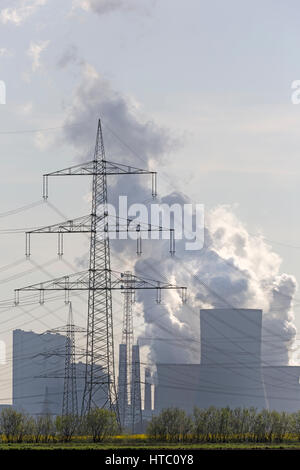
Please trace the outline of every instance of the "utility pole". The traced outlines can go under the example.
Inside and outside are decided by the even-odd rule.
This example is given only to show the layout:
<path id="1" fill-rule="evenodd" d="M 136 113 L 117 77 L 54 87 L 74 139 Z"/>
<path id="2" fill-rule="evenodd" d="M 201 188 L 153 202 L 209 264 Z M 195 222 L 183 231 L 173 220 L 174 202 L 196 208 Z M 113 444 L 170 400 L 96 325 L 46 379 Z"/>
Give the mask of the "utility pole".
<path id="1" fill-rule="evenodd" d="M 69 302 L 69 292 L 75 290 L 87 290 L 88 297 L 86 360 L 85 385 L 81 410 L 82 415 L 86 414 L 94 406 L 99 406 L 96 395 L 100 390 L 104 398 L 100 407 L 108 407 L 116 413 L 118 421 L 120 422 L 115 380 L 114 342 L 112 304 L 112 291 L 124 289 L 123 274 L 111 270 L 110 255 L 110 248 L 107 200 L 107 176 L 114 175 L 136 175 L 147 174 L 152 176 L 152 196 L 156 197 L 156 172 L 151 171 L 113 162 L 106 160 L 101 123 L 99 119 L 94 157 L 91 161 L 43 175 L 43 196 L 45 201 L 48 197 L 48 178 L 54 176 L 92 176 L 92 207 L 90 215 L 71 220 L 34 230 L 26 233 L 26 256 L 30 257 L 30 235 L 34 233 L 58 233 L 58 255 L 63 255 L 63 233 L 90 233 L 89 270 L 15 290 L 15 304 L 19 304 L 19 291 L 38 291 L 40 304 L 44 303 L 45 291 L 61 290 L 65 292 L 65 302 Z M 166 283 L 161 283 L 142 277 L 133 276 L 130 286 L 132 293 L 137 289 L 156 289 L 158 302 L 160 302 L 161 290 L 168 288 L 180 290 L 184 298 L 186 287 L 180 287 Z M 170 240 L 170 251 L 174 253 L 174 236 Z M 129 229 L 127 223 L 127 232 L 131 230 L 140 231 L 140 224 L 134 228 Z"/>

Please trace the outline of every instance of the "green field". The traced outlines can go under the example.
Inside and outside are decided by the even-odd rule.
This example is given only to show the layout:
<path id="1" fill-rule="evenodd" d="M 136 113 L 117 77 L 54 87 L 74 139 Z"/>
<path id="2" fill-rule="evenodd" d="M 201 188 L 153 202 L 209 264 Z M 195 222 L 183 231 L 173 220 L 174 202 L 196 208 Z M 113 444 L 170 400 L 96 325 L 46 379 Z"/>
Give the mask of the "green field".
<path id="1" fill-rule="evenodd" d="M 194 444 L 171 444 L 159 443 L 151 444 L 139 443 L 141 444 L 134 443 L 132 444 L 128 443 L 118 444 L 118 445 L 110 443 L 81 443 L 71 442 L 69 443 L 51 443 L 47 444 L 43 443 L 12 443 L 0 444 L 0 451 L 19 450 L 82 450 L 86 451 L 89 450 L 93 451 L 98 450 L 113 451 L 125 449 L 145 450 L 166 449 L 182 449 L 186 450 L 190 449 L 215 450 L 224 450 L 229 449 L 244 450 L 256 449 L 256 450 L 279 449 L 293 449 L 300 450 L 300 442 L 276 443 L 224 443 Z"/>

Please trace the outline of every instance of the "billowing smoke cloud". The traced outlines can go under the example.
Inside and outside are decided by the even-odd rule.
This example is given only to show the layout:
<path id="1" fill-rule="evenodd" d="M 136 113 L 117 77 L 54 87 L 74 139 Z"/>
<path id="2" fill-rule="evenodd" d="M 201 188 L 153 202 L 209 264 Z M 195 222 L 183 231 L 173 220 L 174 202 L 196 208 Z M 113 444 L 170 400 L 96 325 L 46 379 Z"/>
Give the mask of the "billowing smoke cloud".
<path id="1" fill-rule="evenodd" d="M 120 162 L 129 160 L 137 162 L 137 158 L 133 156 L 132 151 L 140 158 L 140 165 L 147 166 L 152 159 L 162 158 L 172 147 L 175 142 L 169 131 L 158 126 L 153 122 L 143 118 L 139 105 L 134 99 L 116 92 L 111 86 L 109 82 L 101 77 L 91 65 L 84 63 L 82 67 L 82 80 L 75 92 L 70 109 L 68 110 L 65 122 L 66 128 L 65 132 L 68 140 L 77 148 L 86 150 L 84 157 L 90 157 L 93 153 L 93 143 L 95 139 L 96 128 L 98 119 L 101 115 L 105 134 L 106 149 L 112 161 L 116 156 Z M 127 147 L 132 143 L 132 148 Z"/>
<path id="2" fill-rule="evenodd" d="M 210 288 L 219 294 L 220 299 L 212 299 L 211 304 L 215 306 L 232 306 L 236 308 L 263 308 L 263 336 L 262 359 L 267 364 L 289 364 L 289 350 L 296 334 L 296 329 L 294 325 L 293 300 L 297 286 L 295 278 L 290 275 L 280 273 L 281 259 L 264 240 L 262 236 L 251 236 L 243 225 L 228 207 L 220 207 L 209 213 L 208 224 L 210 233 L 209 250 L 215 252 L 219 258 L 217 264 L 216 275 L 209 274 L 207 280 Z M 202 266 L 198 272 L 199 277 L 205 278 Z"/>
<path id="3" fill-rule="evenodd" d="M 294 343 L 297 331 L 294 324 L 293 299 L 296 289 L 296 283 L 294 277 L 286 274 L 282 274 L 275 277 L 272 288 L 270 305 L 268 310 L 264 317 L 263 330 L 263 357 L 266 362 L 270 363 L 287 364 L 292 357 Z"/>
<path id="4" fill-rule="evenodd" d="M 290 275 L 280 273 L 281 259 L 264 240 L 261 235 L 251 236 L 229 206 L 220 206 L 206 214 L 206 224 L 204 246 L 201 251 L 185 251 L 185 241 L 176 241 L 177 255 L 174 259 L 165 257 L 162 248 L 158 248 L 151 243 L 151 251 L 135 265 L 138 272 L 152 272 L 154 277 L 166 278 L 180 285 L 188 285 L 189 297 L 188 306 L 182 306 L 178 296 L 165 294 L 166 300 L 164 305 L 154 309 L 150 302 L 149 295 L 141 300 L 143 304 L 147 326 L 145 336 L 155 338 L 151 343 L 151 362 L 199 362 L 199 308 L 258 308 L 263 310 L 263 331 L 262 360 L 265 365 L 285 365 L 289 363 L 291 346 L 295 340 L 296 330 L 294 323 L 293 300 L 297 286 L 295 278 Z M 177 193 L 177 201 L 183 204 L 185 200 Z M 154 340 L 163 336 L 169 340 L 164 342 Z M 170 200 L 174 201 L 174 194 Z M 163 202 L 168 201 L 168 196 Z M 183 341 L 177 341 L 182 337 Z"/>
<path id="5" fill-rule="evenodd" d="M 67 111 L 64 136 L 78 151 L 77 160 L 92 160 L 98 120 L 101 116 L 107 160 L 116 161 L 122 163 L 128 163 L 134 166 L 147 169 L 159 160 L 161 162 L 165 160 L 170 152 L 179 142 L 168 129 L 163 128 L 148 120 L 144 117 L 139 105 L 133 98 L 123 95 L 114 90 L 108 81 L 104 79 L 88 64 L 81 64 L 82 80 L 74 93 L 71 106 Z M 118 206 L 117 195 L 128 195 L 128 205 L 138 201 L 142 202 L 151 197 L 151 176 L 143 176 L 135 177 L 134 184 L 127 184 L 133 182 L 132 177 L 126 177 L 110 178 L 112 189 L 109 193 L 109 199 L 112 204 Z M 118 184 L 118 191 L 114 191 L 114 184 Z M 125 244 L 121 244 L 122 250 Z"/>
<path id="6" fill-rule="evenodd" d="M 144 256 L 135 263 L 134 268 L 137 274 L 142 274 L 188 287 L 189 297 L 188 305 L 182 306 L 178 293 L 174 291 L 165 294 L 163 302 L 159 307 L 153 301 L 153 295 L 150 291 L 137 297 L 142 308 L 146 326 L 143 334 L 144 342 L 150 345 L 150 362 L 199 362 L 199 309 L 213 307 L 256 308 L 263 309 L 263 360 L 265 364 L 288 364 L 289 352 L 297 331 L 294 325 L 293 300 L 297 286 L 294 276 L 280 273 L 281 259 L 260 235 L 251 236 L 229 206 L 219 206 L 205 215 L 206 225 L 203 250 L 197 251 L 185 251 L 185 240 L 176 242 L 177 251 L 175 257 L 168 256 L 168 241 L 150 241 L 144 243 Z M 136 155 L 142 156 L 141 167 L 151 166 L 153 161 L 158 164 L 172 148 L 174 142 L 168 131 L 142 118 L 138 104 L 134 100 L 117 92 L 88 65 L 84 65 L 82 82 L 75 91 L 73 102 L 67 113 L 65 138 L 80 150 L 80 158 L 90 158 L 92 153 L 91 143 L 95 138 L 95 126 L 100 115 L 103 119 L 108 160 L 136 163 Z M 118 182 L 118 194 L 129 194 L 132 202 L 143 202 L 150 194 L 135 179 L 134 186 L 122 177 Z M 115 248 L 123 259 L 126 269 L 134 267 L 127 246 L 116 244 Z M 185 203 L 189 201 L 182 194 L 175 192 L 161 199 L 162 203 Z M 128 146 L 128 142 L 134 149 L 134 157 Z M 113 203 L 116 191 L 111 195 Z"/>

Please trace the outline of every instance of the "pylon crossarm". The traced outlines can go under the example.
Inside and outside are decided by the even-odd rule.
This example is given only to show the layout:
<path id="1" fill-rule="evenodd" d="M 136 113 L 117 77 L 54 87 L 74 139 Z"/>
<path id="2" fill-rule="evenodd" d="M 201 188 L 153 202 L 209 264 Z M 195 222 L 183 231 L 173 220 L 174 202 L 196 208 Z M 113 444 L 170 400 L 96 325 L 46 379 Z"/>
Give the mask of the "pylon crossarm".
<path id="1" fill-rule="evenodd" d="M 65 291 L 65 303 L 69 302 L 68 292 L 71 291 L 91 290 L 89 283 L 89 277 L 90 271 L 88 270 L 64 276 L 48 281 L 31 285 L 21 288 L 15 290 L 15 304 L 19 305 L 19 293 L 23 291 L 39 291 L 40 295 L 40 303 L 44 304 L 44 291 Z M 157 290 L 157 302 L 160 303 L 162 290 L 175 290 L 180 291 L 183 302 L 186 302 L 186 287 L 182 286 L 179 286 L 166 282 L 159 281 L 144 277 L 133 275 L 128 279 L 125 273 L 110 270 L 111 280 L 111 290 L 130 291 L 134 292 L 136 290 Z M 95 273 L 98 280 L 93 288 L 96 291 L 106 291 L 108 288 L 103 280 L 103 275 L 106 270 L 96 270 Z"/>
<path id="2" fill-rule="evenodd" d="M 121 233 L 135 233 L 135 236 L 137 244 L 137 254 L 140 255 L 142 254 L 142 239 L 146 238 L 147 239 L 150 233 L 155 232 L 161 233 L 164 232 L 169 232 L 169 241 L 170 247 L 169 251 L 171 255 L 175 255 L 175 232 L 174 228 L 167 228 L 160 226 L 156 226 L 136 220 L 128 218 L 129 219 L 125 219 L 118 217 L 112 217 L 115 219 L 115 223 L 112 227 L 109 223 L 104 226 L 104 232 L 113 232 L 114 234 Z M 145 234 L 146 232 L 146 237 L 141 234 Z"/>
<path id="3" fill-rule="evenodd" d="M 37 229 L 26 231 L 26 234 L 43 233 L 61 233 L 84 232 L 91 232 L 91 215 L 86 215 L 84 216 L 73 219 L 68 220 L 55 224 L 37 228 Z"/>
<path id="4" fill-rule="evenodd" d="M 125 219 L 115 216 L 109 215 L 106 211 L 104 213 L 96 217 L 96 223 L 100 222 L 107 218 L 111 218 L 115 221 L 103 223 L 103 228 L 99 227 L 98 230 L 99 233 L 136 233 L 137 249 L 137 253 L 139 256 L 142 252 L 142 233 L 150 234 L 152 232 L 169 232 L 170 248 L 170 254 L 175 255 L 175 231 L 171 228 L 165 228 L 161 226 L 155 226 L 134 220 L 129 218 Z M 58 223 L 38 228 L 25 232 L 26 237 L 25 244 L 25 255 L 28 259 L 31 255 L 31 235 L 44 233 L 51 234 L 58 234 L 58 256 L 63 257 L 64 239 L 62 235 L 72 233 L 91 233 L 93 230 L 92 215 L 86 215 L 78 218 L 68 220 Z"/>
<path id="5" fill-rule="evenodd" d="M 88 282 L 89 280 L 89 269 L 78 273 L 74 273 L 43 282 L 34 284 L 14 290 L 19 292 L 22 291 L 57 290 L 81 290 L 85 288 L 89 288 Z M 124 273 L 113 270 L 109 270 L 112 280 L 112 288 L 127 289 L 151 288 L 170 289 L 172 288 L 177 289 L 187 288 L 183 286 L 178 286 L 170 283 L 156 280 L 142 276 L 132 275 L 129 280 Z M 105 285 L 100 282 L 95 284 L 95 290 L 102 290 L 106 288 Z M 100 280 L 106 269 L 100 270 L 99 269 L 94 271 Z"/>
<path id="6" fill-rule="evenodd" d="M 160 296 L 161 290 L 176 290 L 180 292 L 182 300 L 185 304 L 186 300 L 186 292 L 187 288 L 184 286 L 180 286 L 172 284 L 172 283 L 155 280 L 145 277 L 133 275 L 129 276 L 125 273 L 121 273 L 116 271 L 111 270 L 111 290 L 120 290 L 126 292 L 140 290 L 157 290 L 157 300 L 160 304 Z M 95 288 L 101 290 L 104 288 L 100 287 Z"/>
<path id="7" fill-rule="evenodd" d="M 79 332 L 81 333 L 86 332 L 86 329 L 75 325 L 63 325 L 63 326 L 50 329 L 44 332 L 44 334 L 53 333 L 63 333 L 72 332 L 76 333 Z"/>
<path id="8" fill-rule="evenodd" d="M 31 235 L 44 233 L 51 234 L 58 234 L 58 256 L 62 257 L 63 253 L 64 243 L 63 235 L 66 233 L 87 233 L 91 232 L 91 215 L 87 215 L 78 218 L 65 221 L 55 224 L 38 228 L 25 233 L 26 237 L 25 244 L 25 255 L 28 259 L 31 255 Z M 104 216 L 101 217 L 104 218 Z"/>
<path id="9" fill-rule="evenodd" d="M 85 270 L 77 273 L 73 273 L 69 275 L 65 275 L 51 280 L 39 283 L 34 284 L 21 288 L 15 290 L 15 291 L 46 290 L 66 290 L 75 285 L 81 286 L 85 286 L 88 281 L 88 277 L 89 271 Z"/>
<path id="10" fill-rule="evenodd" d="M 92 175 L 94 171 L 94 160 L 88 162 L 86 162 L 68 167 L 63 169 L 48 173 L 44 174 L 42 178 L 46 178 L 52 176 L 59 176 L 88 175 Z"/>
<path id="11" fill-rule="evenodd" d="M 138 168 L 131 165 L 127 165 L 106 160 L 102 159 L 101 164 L 95 166 L 96 161 L 94 160 L 76 165 L 52 172 L 44 174 L 43 177 L 58 176 L 69 176 L 98 175 L 111 175 L 134 174 L 156 174 L 156 172 L 145 169 Z"/>
<path id="12" fill-rule="evenodd" d="M 54 224 L 41 227 L 24 232 L 27 234 L 44 233 L 64 233 L 91 232 L 91 215 L 86 215 L 80 217 L 64 221 Z M 115 221 L 113 226 L 108 222 L 106 230 L 113 231 L 141 231 L 146 232 L 157 231 L 162 232 L 175 231 L 171 228 L 165 228 L 161 226 L 156 226 L 138 221 L 130 218 L 126 219 L 115 216 L 106 213 L 96 217 L 97 222 L 102 220 L 107 217 L 114 219 Z"/>
<path id="13" fill-rule="evenodd" d="M 128 165 L 112 162 L 102 159 L 101 161 L 97 160 L 93 160 L 88 162 L 76 165 L 66 168 L 49 173 L 43 174 L 43 199 L 48 199 L 48 178 L 52 176 L 103 176 L 105 177 L 109 175 L 134 175 L 143 174 L 152 175 L 152 194 L 154 198 L 157 194 L 157 173 L 153 171 L 142 169 Z"/>
<path id="14" fill-rule="evenodd" d="M 81 271 L 83 272 L 76 273 L 69 275 L 64 276 L 54 279 L 40 283 L 34 284 L 21 288 L 15 290 L 15 305 L 19 305 L 19 296 L 20 292 L 31 291 L 39 291 L 39 303 L 44 305 L 44 291 L 59 291 L 61 290 L 65 292 L 65 303 L 70 303 L 69 294 L 69 290 L 86 290 L 88 285 L 89 271 Z"/>
<path id="15" fill-rule="evenodd" d="M 107 175 L 138 174 L 156 174 L 156 172 L 155 171 L 151 171 L 147 169 L 143 169 L 132 166 L 105 160 L 103 160 L 106 174 Z"/>

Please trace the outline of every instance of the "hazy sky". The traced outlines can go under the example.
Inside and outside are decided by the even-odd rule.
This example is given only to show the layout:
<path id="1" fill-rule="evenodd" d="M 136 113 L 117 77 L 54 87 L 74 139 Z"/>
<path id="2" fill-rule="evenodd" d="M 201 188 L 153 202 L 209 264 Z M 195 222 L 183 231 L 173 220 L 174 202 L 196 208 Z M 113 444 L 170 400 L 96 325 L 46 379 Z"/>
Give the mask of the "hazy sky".
<path id="1" fill-rule="evenodd" d="M 157 170 L 162 173 L 159 186 L 162 193 L 178 188 L 195 202 L 204 203 L 208 209 L 218 204 L 230 204 L 251 234 L 262 233 L 282 259 L 282 270 L 295 276 L 300 284 L 300 226 L 298 216 L 299 192 L 300 106 L 291 104 L 291 83 L 300 77 L 300 6 L 297 0 L 184 0 L 8 0 L 0 0 L 0 79 L 6 82 L 8 103 L 0 106 L 0 149 L 1 161 L 0 212 L 4 213 L 39 200 L 41 193 L 41 174 L 76 163 L 91 150 L 96 129 L 96 116 L 101 114 L 104 124 L 104 136 L 113 154 L 108 157 L 115 161 L 125 149 L 112 142 L 112 130 L 143 158 L 143 150 L 151 159 L 157 150 L 162 154 L 155 157 Z M 42 273 L 29 262 L 21 263 L 24 252 L 23 234 L 5 234 L 1 233 L 1 267 L 19 260 L 20 264 L 3 271 L 0 278 L 0 294 L 3 299 L 10 298 L 14 288 L 71 270 L 56 261 L 56 239 L 37 239 L 34 261 L 40 265 L 55 259 Z M 70 218 L 90 212 L 87 201 L 88 181 L 51 181 L 51 202 Z M 44 324 L 37 320 L 39 309 L 30 315 L 12 310 L 0 314 L 0 338 L 7 343 L 7 360 L 11 359 L 10 331 L 18 326 L 39 331 L 63 323 L 68 311 L 62 307 L 60 319 L 42 310 Z M 21 213 L 0 218 L 0 230 L 45 225 L 62 219 L 53 209 L 45 204 Z M 87 238 L 78 238 L 66 247 L 66 258 L 73 266 L 75 258 L 87 252 Z M 148 125 L 132 133 L 117 118 L 125 109 L 137 116 L 137 121 Z M 6 374 L 0 389 L 1 401 L 11 396 L 9 380 Z M 83 302 L 77 308 L 76 321 L 84 325 L 85 307 Z M 142 166 L 134 154 L 127 152 L 123 159 Z M 98 83 L 101 88 L 94 107 L 94 90 Z M 300 329 L 300 310 L 296 308 L 296 324 Z M 28 270 L 33 270 L 20 278 L 13 276 Z"/>

